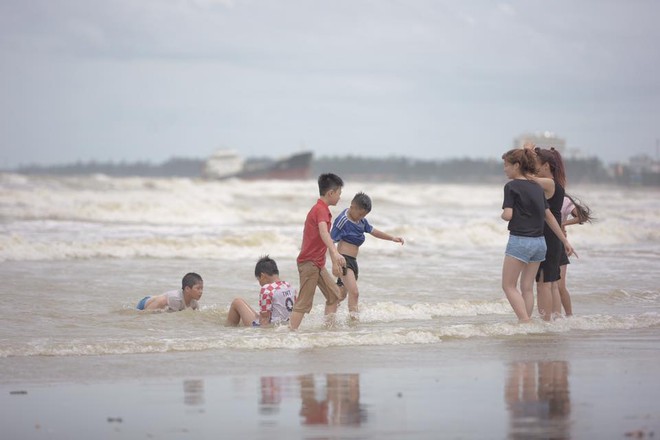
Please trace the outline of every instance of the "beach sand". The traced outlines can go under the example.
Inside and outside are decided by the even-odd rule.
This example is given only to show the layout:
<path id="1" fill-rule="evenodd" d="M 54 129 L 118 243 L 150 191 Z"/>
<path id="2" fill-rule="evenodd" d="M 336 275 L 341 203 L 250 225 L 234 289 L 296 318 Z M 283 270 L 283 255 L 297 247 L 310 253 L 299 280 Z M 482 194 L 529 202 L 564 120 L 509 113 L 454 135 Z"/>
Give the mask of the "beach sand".
<path id="1" fill-rule="evenodd" d="M 460 439 L 551 438 L 555 439 L 650 438 L 660 435 L 660 404 L 658 400 L 658 331 L 649 329 L 627 338 L 625 329 L 581 336 L 541 335 L 482 340 L 450 340 L 434 346 L 392 346 L 313 349 L 287 352 L 233 350 L 214 360 L 210 352 L 153 355 L 65 357 L 44 357 L 40 363 L 41 372 L 32 370 L 29 376 L 49 378 L 29 383 L 21 380 L 22 357 L 0 359 L 0 364 L 13 380 L 0 385 L 3 439 L 73 439 L 208 438 L 405 439 L 447 438 Z M 90 374 L 70 377 L 66 363 L 75 363 L 77 373 L 85 363 Z M 189 372 L 190 357 L 198 357 L 200 369 Z M 137 378 L 135 364 L 149 361 Z M 353 359 L 340 365 L 337 359 Z"/>

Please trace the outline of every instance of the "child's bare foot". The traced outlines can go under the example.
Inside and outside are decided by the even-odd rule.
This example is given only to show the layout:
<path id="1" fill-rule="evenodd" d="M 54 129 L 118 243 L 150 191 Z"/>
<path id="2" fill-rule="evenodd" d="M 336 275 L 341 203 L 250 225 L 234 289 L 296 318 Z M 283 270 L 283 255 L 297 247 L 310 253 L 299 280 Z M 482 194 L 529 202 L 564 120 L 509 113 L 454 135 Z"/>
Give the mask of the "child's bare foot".
<path id="1" fill-rule="evenodd" d="M 331 329 L 335 327 L 336 321 L 336 314 L 334 313 L 330 313 L 332 314 L 325 315 L 324 321 L 324 325 L 326 329 Z"/>

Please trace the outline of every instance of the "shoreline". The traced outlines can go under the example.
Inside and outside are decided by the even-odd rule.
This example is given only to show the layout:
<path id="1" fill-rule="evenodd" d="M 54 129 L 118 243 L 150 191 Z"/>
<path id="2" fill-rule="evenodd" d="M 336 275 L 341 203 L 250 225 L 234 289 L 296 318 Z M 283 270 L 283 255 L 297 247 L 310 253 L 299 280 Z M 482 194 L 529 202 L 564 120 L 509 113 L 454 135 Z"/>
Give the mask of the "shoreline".
<path id="1" fill-rule="evenodd" d="M 184 434 L 196 439 L 232 435 L 254 438 L 329 436 L 335 438 L 543 438 L 619 438 L 660 433 L 660 410 L 653 384 L 657 382 L 658 332 L 648 328 L 646 332 L 611 331 L 590 336 L 542 335 L 475 341 L 452 341 L 431 346 L 405 346 L 317 349 L 288 352 L 273 350 L 242 352 L 238 350 L 152 355 L 101 356 L 41 359 L 52 372 L 63 371 L 69 362 L 88 364 L 90 375 L 64 380 L 1 381 L 0 386 L 1 420 L 11 438 L 78 438 L 85 434 L 103 438 L 177 438 Z M 175 367 L 177 356 L 198 357 L 201 367 L 196 371 L 181 371 Z M 131 362 L 144 362 L 143 373 L 135 376 L 110 373 Z M 149 366 L 165 362 L 173 368 L 166 375 L 156 367 L 151 375 Z M 4 372 L 9 364 L 21 368 L 19 359 L 0 359 Z M 352 351 L 352 363 L 335 361 L 346 357 L 346 351 Z M 105 367 L 106 379 L 91 372 Z"/>

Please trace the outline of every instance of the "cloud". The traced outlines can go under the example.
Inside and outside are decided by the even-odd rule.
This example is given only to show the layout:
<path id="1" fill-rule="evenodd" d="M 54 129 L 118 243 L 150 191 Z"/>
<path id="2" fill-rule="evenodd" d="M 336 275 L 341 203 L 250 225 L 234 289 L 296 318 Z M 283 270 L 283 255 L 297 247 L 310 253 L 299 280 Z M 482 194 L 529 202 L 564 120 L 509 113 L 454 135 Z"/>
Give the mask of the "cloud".
<path id="1" fill-rule="evenodd" d="M 491 1 L 383 0 L 338 0 L 330 2 L 299 0 L 129 0 L 96 1 L 92 0 L 31 1 L 7 0 L 0 3 L 0 70 L 4 82 L 0 104 L 4 151 L 12 150 L 10 162 L 47 157 L 40 145 L 58 146 L 55 159 L 107 156 L 165 159 L 172 154 L 202 156 L 221 143 L 256 154 L 265 151 L 283 154 L 303 137 L 307 144 L 338 153 L 354 150 L 381 154 L 402 149 L 417 156 L 445 156 L 468 150 L 475 155 L 492 155 L 486 144 L 507 145 L 520 131 L 552 129 L 571 142 L 603 145 L 602 153 L 615 157 L 625 136 L 638 145 L 657 136 L 660 55 L 654 46 L 660 35 L 653 18 L 660 14 L 660 3 L 652 2 Z M 625 112 L 626 124 L 618 138 L 598 132 L 613 129 L 619 112 Z"/>

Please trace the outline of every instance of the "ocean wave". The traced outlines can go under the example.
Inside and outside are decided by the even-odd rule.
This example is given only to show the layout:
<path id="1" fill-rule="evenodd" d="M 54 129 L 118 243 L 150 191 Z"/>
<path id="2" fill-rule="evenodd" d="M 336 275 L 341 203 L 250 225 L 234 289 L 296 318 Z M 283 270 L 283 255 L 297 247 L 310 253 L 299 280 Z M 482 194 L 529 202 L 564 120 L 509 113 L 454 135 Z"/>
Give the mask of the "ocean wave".
<path id="1" fill-rule="evenodd" d="M 653 305 L 657 304 L 660 299 L 660 291 L 633 291 L 621 289 L 617 289 L 602 293 L 583 294 L 579 295 L 580 301 L 586 304 L 641 304 L 648 304 Z"/>
<path id="2" fill-rule="evenodd" d="M 616 316 L 604 315 L 586 315 L 548 322 L 537 320 L 524 325 L 511 321 L 462 324 L 442 324 L 420 327 L 375 327 L 334 329 L 328 330 L 316 328 L 291 332 L 285 327 L 273 329 L 224 328 L 210 336 L 167 338 L 145 337 L 130 339 L 114 339 L 100 340 L 81 338 L 65 340 L 52 340 L 40 339 L 21 344 L 0 343 L 0 357 L 37 356 L 85 356 L 207 351 L 221 349 L 244 350 L 296 350 L 313 348 L 437 344 L 447 340 L 565 333 L 578 330 L 585 331 L 623 330 L 658 327 L 660 323 L 660 316 L 657 312 Z"/>
<path id="3" fill-rule="evenodd" d="M 444 303 L 418 303 L 409 305 L 392 302 L 363 303 L 360 315 L 360 322 L 365 323 L 392 322 L 403 320 L 429 320 L 440 317 L 467 317 L 492 314 L 499 315 L 511 313 L 511 308 L 507 301 L 503 299 L 498 301 L 468 300 L 460 300 Z M 343 317 L 340 312 L 339 318 Z"/>
<path id="4" fill-rule="evenodd" d="M 0 173 L 0 261 L 81 259 L 96 258 L 186 258 L 187 253 L 181 251 L 189 242 L 199 249 L 203 258 L 214 258 L 217 254 L 242 253 L 242 249 L 251 254 L 267 246 L 282 246 L 281 251 L 296 253 L 300 244 L 305 216 L 316 200 L 316 185 L 313 181 L 293 182 L 246 182 L 235 180 L 217 182 L 180 178 L 110 178 L 106 176 L 57 177 L 51 176 L 28 176 Z M 472 251 L 482 249 L 503 249 L 508 235 L 505 222 L 500 219 L 501 187 L 496 185 L 473 186 L 438 184 L 421 185 L 358 183 L 347 183 L 344 194 L 349 194 L 330 210 L 335 216 L 348 205 L 352 193 L 363 190 L 371 194 L 375 204 L 368 221 L 376 228 L 406 238 L 405 253 L 415 250 L 429 254 L 436 253 L 438 248 Z M 612 199 L 608 189 L 592 188 L 592 206 L 599 220 L 592 224 L 568 227 L 569 238 L 578 251 L 625 245 L 646 245 L 660 242 L 660 206 L 654 194 L 631 190 L 625 194 L 626 200 Z M 368 237 L 366 252 L 394 252 L 393 244 Z"/>
<path id="5" fill-rule="evenodd" d="M 116 258 L 153 258 L 157 259 L 178 258 L 206 258 L 210 259 L 235 258 L 245 258 L 251 260 L 257 255 L 266 253 L 290 255 L 296 255 L 299 249 L 300 236 L 296 233 L 285 234 L 275 228 L 265 228 L 258 230 L 217 231 L 173 228 L 161 229 L 159 234 L 153 234 L 143 228 L 124 227 L 121 231 L 112 231 L 102 225 L 76 224 L 67 225 L 67 229 L 77 228 L 78 232 L 75 237 L 73 232 L 58 233 L 54 231 L 43 232 L 49 228 L 48 222 L 41 222 L 41 232 L 38 231 L 39 225 L 33 226 L 33 232 L 0 234 L 0 261 L 74 260 Z"/>

